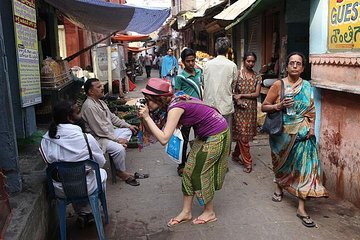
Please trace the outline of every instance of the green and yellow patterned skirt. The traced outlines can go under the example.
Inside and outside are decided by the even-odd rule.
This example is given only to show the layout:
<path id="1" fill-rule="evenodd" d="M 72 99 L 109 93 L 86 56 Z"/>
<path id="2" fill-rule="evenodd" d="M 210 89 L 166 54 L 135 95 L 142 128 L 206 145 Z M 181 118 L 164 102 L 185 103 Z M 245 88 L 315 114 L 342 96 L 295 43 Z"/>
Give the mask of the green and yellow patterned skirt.
<path id="1" fill-rule="evenodd" d="M 212 200 L 214 196 L 215 190 L 220 190 L 222 187 L 227 169 L 229 152 L 231 140 L 229 128 L 220 133 L 209 137 L 208 137 L 206 141 L 196 139 L 191 149 L 183 172 L 182 183 L 182 190 L 184 195 L 191 196 L 195 194 L 199 201 L 200 205 L 206 204 Z"/>

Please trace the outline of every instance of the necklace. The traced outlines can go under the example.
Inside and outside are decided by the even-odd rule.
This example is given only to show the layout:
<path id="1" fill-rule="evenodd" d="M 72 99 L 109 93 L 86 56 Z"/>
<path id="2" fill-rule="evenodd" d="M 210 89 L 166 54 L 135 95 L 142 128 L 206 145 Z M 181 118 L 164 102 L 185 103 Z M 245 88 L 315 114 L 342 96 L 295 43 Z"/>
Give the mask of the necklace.
<path id="1" fill-rule="evenodd" d="M 246 73 L 244 69 L 242 71 L 244 79 L 247 79 L 245 80 L 249 79 L 249 75 Z M 254 72 L 250 73 L 251 78 L 252 78 L 254 74 L 252 73 Z"/>

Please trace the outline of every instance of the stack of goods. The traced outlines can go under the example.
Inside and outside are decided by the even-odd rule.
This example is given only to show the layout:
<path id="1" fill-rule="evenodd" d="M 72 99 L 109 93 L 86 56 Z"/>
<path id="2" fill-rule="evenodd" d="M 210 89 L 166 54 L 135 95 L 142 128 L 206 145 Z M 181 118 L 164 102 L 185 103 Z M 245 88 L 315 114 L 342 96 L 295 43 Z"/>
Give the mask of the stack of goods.
<path id="1" fill-rule="evenodd" d="M 47 57 L 43 62 L 41 70 L 41 87 L 44 89 L 55 89 L 60 87 L 72 80 L 72 75 L 69 69 L 66 61 L 59 60 L 55 61 L 51 57 Z"/>
<path id="2" fill-rule="evenodd" d="M 203 67 L 207 61 L 211 60 L 214 57 L 212 56 L 207 53 L 200 51 L 196 51 L 196 63 L 200 68 L 204 68 Z"/>

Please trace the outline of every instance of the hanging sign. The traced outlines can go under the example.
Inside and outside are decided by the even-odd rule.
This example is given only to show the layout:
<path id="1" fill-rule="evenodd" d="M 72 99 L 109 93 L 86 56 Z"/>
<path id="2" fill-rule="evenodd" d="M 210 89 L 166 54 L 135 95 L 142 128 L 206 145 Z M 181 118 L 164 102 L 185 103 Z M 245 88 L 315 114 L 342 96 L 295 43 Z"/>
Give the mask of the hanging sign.
<path id="1" fill-rule="evenodd" d="M 360 49 L 360 26 L 359 21 L 360 5 L 360 1 L 350 0 L 329 0 L 329 7 L 328 30 L 328 46 L 329 50 L 347 50 Z"/>
<path id="2" fill-rule="evenodd" d="M 18 73 L 20 84 L 20 94 L 22 107 L 25 107 L 41 103 L 41 89 L 39 65 L 38 45 L 37 34 L 35 0 L 13 0 L 14 25 L 18 68 Z"/>

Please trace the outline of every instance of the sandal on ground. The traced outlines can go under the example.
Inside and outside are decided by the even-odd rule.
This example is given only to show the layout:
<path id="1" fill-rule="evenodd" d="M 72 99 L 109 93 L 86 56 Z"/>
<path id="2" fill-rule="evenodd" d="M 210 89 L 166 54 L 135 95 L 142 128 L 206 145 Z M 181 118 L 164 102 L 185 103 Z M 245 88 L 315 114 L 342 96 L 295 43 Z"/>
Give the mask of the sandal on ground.
<path id="1" fill-rule="evenodd" d="M 191 219 L 186 219 L 178 220 L 174 218 L 172 218 L 167 224 L 168 227 L 172 227 L 180 224 L 183 223 L 189 222 Z"/>
<path id="2" fill-rule="evenodd" d="M 206 220 L 200 218 L 196 218 L 191 222 L 195 225 L 199 225 L 208 223 L 217 221 L 217 219 L 218 218 L 214 217 L 213 218 Z"/>
<path id="3" fill-rule="evenodd" d="M 299 214 L 296 214 L 297 217 L 301 219 L 303 225 L 307 227 L 315 227 L 316 225 L 313 220 L 312 220 L 310 216 L 303 216 Z"/>
<path id="4" fill-rule="evenodd" d="M 272 201 L 277 202 L 281 202 L 283 197 L 283 192 L 282 192 L 279 194 L 275 192 L 274 192 L 272 197 Z"/>
<path id="5" fill-rule="evenodd" d="M 132 186 L 139 186 L 140 184 L 133 176 L 129 176 L 125 181 L 126 183 Z"/>
<path id="6" fill-rule="evenodd" d="M 145 174 L 136 172 L 134 174 L 134 178 L 137 179 L 144 179 L 149 177 L 149 174 Z"/>
<path id="7" fill-rule="evenodd" d="M 252 169 L 252 167 L 244 167 L 243 170 L 243 172 L 247 173 L 251 173 Z"/>

